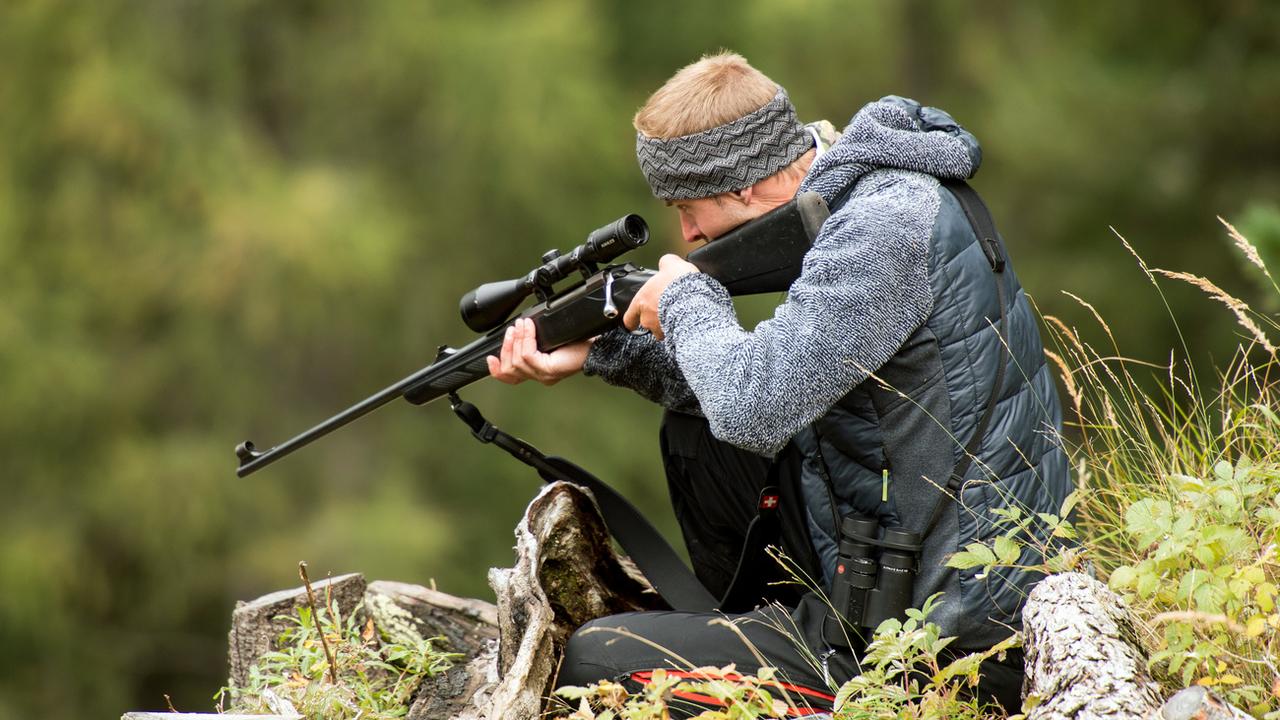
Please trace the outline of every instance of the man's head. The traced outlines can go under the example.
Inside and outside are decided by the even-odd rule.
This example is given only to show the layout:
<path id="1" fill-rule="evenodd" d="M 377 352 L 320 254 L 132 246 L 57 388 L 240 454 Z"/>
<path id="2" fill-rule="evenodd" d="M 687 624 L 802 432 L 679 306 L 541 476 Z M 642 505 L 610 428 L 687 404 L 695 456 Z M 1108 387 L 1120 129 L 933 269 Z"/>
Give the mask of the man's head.
<path id="1" fill-rule="evenodd" d="M 792 199 L 813 157 L 813 141 L 798 120 L 785 91 L 735 53 L 723 53 L 706 57 L 680 70 L 650 97 L 633 119 L 637 134 L 637 158 L 654 194 L 679 211 L 685 240 L 712 239 Z"/>

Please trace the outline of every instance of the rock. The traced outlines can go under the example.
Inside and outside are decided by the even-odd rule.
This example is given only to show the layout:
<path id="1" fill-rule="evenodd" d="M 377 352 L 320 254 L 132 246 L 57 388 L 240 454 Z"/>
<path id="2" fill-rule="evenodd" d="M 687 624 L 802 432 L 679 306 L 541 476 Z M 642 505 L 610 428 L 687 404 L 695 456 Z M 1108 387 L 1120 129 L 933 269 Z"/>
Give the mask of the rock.
<path id="1" fill-rule="evenodd" d="M 279 637 L 292 623 L 279 617 L 296 616 L 297 609 L 308 605 L 305 586 L 268 594 L 250 602 L 238 602 L 232 616 L 232 624 L 228 640 L 228 654 L 230 670 L 229 685 L 242 688 L 247 686 L 249 669 L 263 653 L 277 648 L 275 643 Z M 359 574 L 349 574 L 311 583 L 318 605 L 323 605 L 328 597 L 344 619 L 362 602 L 366 588 L 365 578 Z"/>
<path id="2" fill-rule="evenodd" d="M 1152 717 L 1161 705 L 1159 688 L 1146 672 L 1146 658 L 1128 610 L 1117 596 L 1103 584 L 1081 573 L 1051 575 L 1034 588 L 1023 611 L 1026 676 L 1024 687 L 1028 720 L 1081 720 Z"/>
<path id="3" fill-rule="evenodd" d="M 1178 692 L 1168 699 L 1160 709 L 1158 720 L 1252 720 L 1253 716 L 1233 706 L 1202 687 L 1194 686 Z"/>

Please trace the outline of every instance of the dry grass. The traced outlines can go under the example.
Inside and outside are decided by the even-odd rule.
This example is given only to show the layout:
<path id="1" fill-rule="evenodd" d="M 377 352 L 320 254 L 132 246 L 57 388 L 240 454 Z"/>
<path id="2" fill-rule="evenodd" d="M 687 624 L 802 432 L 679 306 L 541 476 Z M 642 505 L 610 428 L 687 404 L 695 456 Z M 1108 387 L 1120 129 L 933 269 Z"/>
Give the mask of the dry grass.
<path id="1" fill-rule="evenodd" d="M 1280 585 L 1280 568 L 1273 551 L 1280 538 L 1280 385 L 1276 380 L 1276 347 L 1266 331 L 1279 328 L 1275 322 L 1206 278 L 1197 275 L 1149 267 L 1122 236 L 1117 234 L 1163 302 L 1162 278 L 1191 284 L 1227 308 L 1245 333 L 1228 366 L 1217 373 L 1213 386 L 1201 386 L 1185 345 L 1162 364 L 1125 358 L 1110 327 L 1092 304 L 1068 293 L 1092 318 L 1108 349 L 1100 352 L 1079 329 L 1056 317 L 1046 316 L 1046 356 L 1059 369 L 1074 416 L 1067 417 L 1081 492 L 1075 521 L 1088 557 L 1105 577 L 1118 569 L 1157 568 L 1158 585 L 1126 597 L 1142 622 L 1144 640 L 1159 659 L 1155 665 L 1164 678 L 1209 684 L 1260 714 L 1273 712 L 1280 698 L 1270 692 L 1280 659 L 1280 613 L 1251 588 Z M 1198 568 L 1195 557 L 1156 558 L 1157 550 L 1168 538 L 1140 542 L 1130 509 L 1152 502 L 1166 503 L 1173 517 L 1194 512 L 1187 486 L 1199 482 L 1233 488 L 1232 483 L 1263 483 L 1267 489 L 1242 502 L 1249 512 L 1233 514 L 1231 506 L 1195 506 L 1197 527 L 1212 524 L 1240 532 L 1249 550 L 1217 559 L 1220 564 Z M 1241 601 L 1211 612 L 1179 591 L 1190 573 L 1218 573 L 1225 585 L 1250 568 L 1261 569 Z M 1268 278 L 1272 278 L 1255 247 L 1228 223 L 1222 221 L 1234 246 Z M 1224 466 L 1245 479 L 1222 479 Z"/>

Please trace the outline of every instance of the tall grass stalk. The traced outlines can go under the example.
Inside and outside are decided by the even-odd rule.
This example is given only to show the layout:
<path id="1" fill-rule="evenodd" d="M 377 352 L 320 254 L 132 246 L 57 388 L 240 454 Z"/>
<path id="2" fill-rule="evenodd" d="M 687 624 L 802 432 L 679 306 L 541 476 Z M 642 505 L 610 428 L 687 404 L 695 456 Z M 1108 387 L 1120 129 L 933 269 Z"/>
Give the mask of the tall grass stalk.
<path id="1" fill-rule="evenodd" d="M 1107 339 L 1108 348 L 1101 352 L 1078 329 L 1055 317 L 1047 317 L 1049 356 L 1062 373 L 1067 396 L 1068 432 L 1074 446 L 1079 492 L 1073 521 L 1087 559 L 1135 609 L 1155 676 L 1171 691 L 1191 683 L 1208 686 L 1261 717 L 1280 717 L 1280 614 L 1276 610 L 1280 524 L 1280 411 L 1276 350 L 1266 329 L 1277 330 L 1277 323 L 1204 277 L 1149 267 L 1138 257 L 1140 267 L 1164 300 L 1158 277 L 1188 283 L 1227 307 L 1244 334 L 1228 365 L 1217 373 L 1213 388 L 1201 387 L 1186 344 L 1182 358 L 1172 353 L 1162 366 L 1124 357 L 1106 320 L 1082 300 Z M 1251 244 L 1223 220 L 1233 244 L 1271 281 L 1271 275 Z"/>

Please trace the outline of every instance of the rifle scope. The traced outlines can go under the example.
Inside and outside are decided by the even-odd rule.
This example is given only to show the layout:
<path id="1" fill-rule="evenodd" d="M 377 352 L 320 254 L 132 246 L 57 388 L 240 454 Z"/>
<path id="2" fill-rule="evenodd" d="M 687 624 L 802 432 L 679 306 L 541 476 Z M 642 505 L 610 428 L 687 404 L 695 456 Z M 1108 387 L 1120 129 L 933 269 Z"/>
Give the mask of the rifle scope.
<path id="1" fill-rule="evenodd" d="M 460 313 L 467 326 L 475 332 L 486 332 L 503 324 L 527 297 L 537 292 L 540 296 L 549 296 L 554 284 L 579 271 L 588 274 L 595 273 L 597 264 L 610 262 L 624 253 L 646 243 L 649 236 L 647 222 L 637 214 L 629 214 L 591 232 L 585 242 L 563 255 L 553 249 L 542 256 L 543 264 L 520 278 L 484 284 L 464 295 L 460 303 Z"/>

